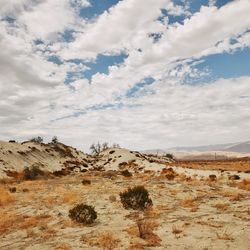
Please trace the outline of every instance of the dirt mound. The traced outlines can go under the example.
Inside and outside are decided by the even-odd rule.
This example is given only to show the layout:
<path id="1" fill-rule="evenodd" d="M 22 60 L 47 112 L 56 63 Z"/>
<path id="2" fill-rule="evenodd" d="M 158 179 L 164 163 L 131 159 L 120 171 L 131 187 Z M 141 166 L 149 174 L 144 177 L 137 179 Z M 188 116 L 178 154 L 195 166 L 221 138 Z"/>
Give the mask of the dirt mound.
<path id="1" fill-rule="evenodd" d="M 48 144 L 32 142 L 29 141 L 21 143 L 13 142 L 8 142 L 0 141 L 0 177 L 6 176 L 6 173 L 13 172 L 20 172 L 25 168 L 29 168 L 35 164 L 39 164 L 40 168 L 45 171 L 53 172 L 68 168 L 74 169 L 76 168 L 80 171 L 83 169 L 88 167 L 89 163 L 88 155 L 72 147 L 59 143 L 54 144 L 50 143 Z"/>

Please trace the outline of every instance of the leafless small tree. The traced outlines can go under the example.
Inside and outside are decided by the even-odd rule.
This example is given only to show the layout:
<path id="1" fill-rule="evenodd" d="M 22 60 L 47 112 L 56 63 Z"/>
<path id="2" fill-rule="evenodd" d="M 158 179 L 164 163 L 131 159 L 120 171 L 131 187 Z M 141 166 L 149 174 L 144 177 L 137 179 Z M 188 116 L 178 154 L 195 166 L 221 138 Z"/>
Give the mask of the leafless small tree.
<path id="1" fill-rule="evenodd" d="M 30 141 L 38 143 L 43 143 L 43 138 L 39 136 L 35 137 L 34 137 L 30 139 Z"/>
<path id="2" fill-rule="evenodd" d="M 114 143 L 111 147 L 107 142 L 105 142 L 101 144 L 99 142 L 95 144 L 94 142 L 90 147 L 91 154 L 96 155 L 97 155 L 104 150 L 108 149 L 109 148 L 118 148 L 120 147 L 119 144 Z"/>
<path id="3" fill-rule="evenodd" d="M 53 136 L 52 140 L 50 141 L 54 144 L 57 144 L 59 141 L 57 137 L 58 136 Z"/>

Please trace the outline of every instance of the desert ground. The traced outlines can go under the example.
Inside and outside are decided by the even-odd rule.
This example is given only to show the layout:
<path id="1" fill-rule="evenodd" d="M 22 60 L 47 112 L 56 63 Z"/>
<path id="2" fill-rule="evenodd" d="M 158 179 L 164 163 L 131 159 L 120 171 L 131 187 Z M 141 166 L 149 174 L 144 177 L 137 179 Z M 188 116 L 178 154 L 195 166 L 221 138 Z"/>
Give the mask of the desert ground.
<path id="1" fill-rule="evenodd" d="M 0 142 L 0 166 L 1 170 L 0 191 L 0 249 L 6 250 L 19 249 L 58 249 L 159 249 L 249 249 L 250 241 L 250 168 L 249 159 L 233 160 L 218 162 L 207 161 L 199 162 L 188 161 L 184 162 L 175 161 L 162 156 L 145 155 L 141 153 L 118 148 L 111 148 L 102 152 L 97 156 L 91 156 L 64 145 L 40 144 L 29 142 L 22 144 L 18 143 Z M 148 192 L 152 204 L 142 209 L 126 209 L 121 201 L 120 193 L 136 186 L 143 186 Z M 93 206 L 97 214 L 96 220 L 91 224 L 80 223 L 69 217 L 69 211 L 80 203 Z M 41 171 L 37 175 L 26 178 L 24 167 L 38 166 Z"/>

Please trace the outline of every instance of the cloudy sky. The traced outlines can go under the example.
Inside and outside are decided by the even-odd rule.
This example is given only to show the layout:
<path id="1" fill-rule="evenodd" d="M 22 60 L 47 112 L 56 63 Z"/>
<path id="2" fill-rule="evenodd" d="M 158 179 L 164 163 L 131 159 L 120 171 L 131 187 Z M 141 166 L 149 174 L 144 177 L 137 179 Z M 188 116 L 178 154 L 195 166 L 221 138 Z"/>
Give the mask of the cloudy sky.
<path id="1" fill-rule="evenodd" d="M 250 140 L 250 0 L 227 1 L 223 0 L 45 0 L 0 0 L 0 140 L 23 140 L 40 135 L 49 141 L 54 134 L 63 142 L 86 150 L 92 142 L 105 141 L 118 143 L 122 146 L 134 149 L 168 148 L 174 146 L 212 144 Z"/>

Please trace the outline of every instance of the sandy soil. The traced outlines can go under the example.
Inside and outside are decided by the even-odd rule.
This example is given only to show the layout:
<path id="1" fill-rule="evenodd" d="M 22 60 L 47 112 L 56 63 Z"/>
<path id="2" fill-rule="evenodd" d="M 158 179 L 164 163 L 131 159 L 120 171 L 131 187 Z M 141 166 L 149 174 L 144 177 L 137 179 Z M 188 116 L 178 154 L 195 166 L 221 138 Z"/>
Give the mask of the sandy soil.
<path id="1" fill-rule="evenodd" d="M 79 163 L 79 167 L 82 167 L 87 164 L 88 160 L 88 156 L 82 152 L 75 149 L 69 146 L 59 143 L 55 145 L 53 144 L 43 144 L 31 142 L 17 143 L 12 143 L 8 142 L 0 141 L 0 178 L 6 176 L 6 171 L 18 172 L 22 171 L 26 167 L 30 167 L 33 165 L 38 165 L 42 169 L 51 172 L 60 170 L 68 166 L 75 165 L 75 162 Z"/>
<path id="2" fill-rule="evenodd" d="M 249 249 L 250 231 L 250 182 L 240 185 L 241 181 L 229 181 L 226 177 L 220 176 L 214 181 L 204 178 L 191 178 L 181 174 L 177 175 L 170 170 L 165 170 L 161 175 L 155 172 L 135 174 L 131 177 L 124 177 L 114 172 L 108 175 L 104 172 L 96 172 L 82 173 L 46 180 L 41 180 L 6 183 L 0 185 L 2 197 L 0 201 L 0 249 L 6 250 L 21 249 L 166 249 Z M 147 189 L 153 202 L 153 207 L 143 212 L 124 209 L 120 201 L 119 193 L 134 185 L 144 185 Z M 68 216 L 68 211 L 76 204 L 82 202 L 94 206 L 98 214 L 97 222 L 90 226 L 85 226 L 72 221 Z M 149 232 L 145 239 L 140 239 L 137 224 L 140 218 Z M 170 181 L 166 176 L 169 171 L 177 176 Z M 91 185 L 85 185 L 81 183 L 84 178 L 91 181 Z M 12 187 L 16 187 L 17 191 L 13 194 L 8 191 Z"/>

